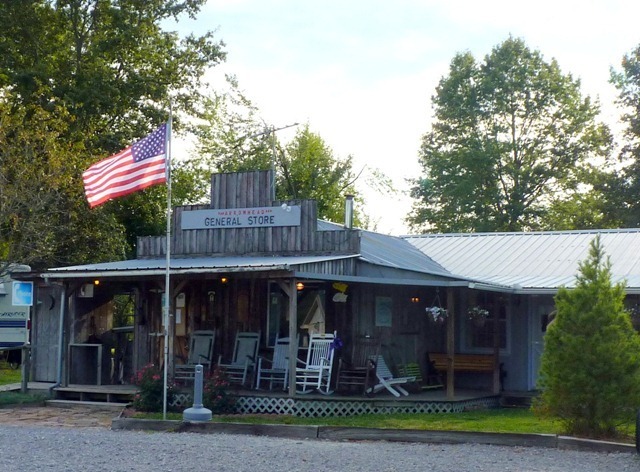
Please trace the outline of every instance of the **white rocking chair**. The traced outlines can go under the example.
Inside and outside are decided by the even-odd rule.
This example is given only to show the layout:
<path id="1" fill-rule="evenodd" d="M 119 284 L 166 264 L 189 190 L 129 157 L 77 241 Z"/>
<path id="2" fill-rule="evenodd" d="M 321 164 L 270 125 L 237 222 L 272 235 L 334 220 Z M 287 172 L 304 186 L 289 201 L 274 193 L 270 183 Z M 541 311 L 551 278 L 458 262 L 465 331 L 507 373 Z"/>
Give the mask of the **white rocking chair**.
<path id="1" fill-rule="evenodd" d="M 222 356 L 219 357 L 217 366 L 224 370 L 230 383 L 239 384 L 243 386 L 247 383 L 249 374 L 255 367 L 257 359 L 260 337 L 260 332 L 238 332 L 236 335 L 233 354 L 231 362 L 227 363 L 222 363 Z"/>
<path id="2" fill-rule="evenodd" d="M 334 392 L 330 389 L 332 368 L 335 350 L 333 344 L 336 337 L 335 333 L 331 334 L 311 334 L 306 361 L 296 360 L 301 367 L 296 368 L 296 386 L 297 392 L 305 394 L 315 391 L 327 395 Z"/>

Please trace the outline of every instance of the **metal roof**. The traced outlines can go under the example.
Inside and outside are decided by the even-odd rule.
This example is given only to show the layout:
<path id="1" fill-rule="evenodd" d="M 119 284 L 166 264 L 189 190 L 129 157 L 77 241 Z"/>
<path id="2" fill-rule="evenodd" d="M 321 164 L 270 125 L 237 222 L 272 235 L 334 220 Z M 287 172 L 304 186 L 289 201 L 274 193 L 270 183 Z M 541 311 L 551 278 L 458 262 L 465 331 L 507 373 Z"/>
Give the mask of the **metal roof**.
<path id="1" fill-rule="evenodd" d="M 212 272 L 263 271 L 280 270 L 294 270 L 295 266 L 320 262 L 357 257 L 357 255 L 328 255 L 324 256 L 246 256 L 212 257 L 170 258 L 171 274 L 190 274 Z M 127 276 L 164 275 L 166 270 L 166 257 L 156 259 L 139 259 L 65 267 L 49 269 L 43 277 L 61 278 Z"/>
<path id="2" fill-rule="evenodd" d="M 381 234 L 363 230 L 361 237 L 361 259 L 365 261 L 373 264 L 405 270 L 424 273 L 446 277 L 456 278 L 453 274 L 426 254 L 418 250 L 407 241 L 399 237 Z"/>
<path id="3" fill-rule="evenodd" d="M 288 270 L 304 276 L 311 276 L 312 272 L 304 272 L 303 265 L 349 258 L 357 258 L 366 263 L 395 269 L 400 272 L 376 278 L 370 275 L 359 274 L 348 278 L 373 283 L 383 279 L 388 283 L 392 283 L 395 278 L 405 283 L 438 284 L 438 281 L 424 281 L 424 274 L 450 279 L 439 283 L 443 285 L 458 283 L 468 284 L 468 279 L 455 276 L 432 259 L 418 250 L 407 241 L 399 237 L 359 230 L 361 235 L 361 254 L 309 256 L 233 256 L 174 258 L 170 260 L 172 274 L 190 274 L 220 272 Z M 125 276 L 132 277 L 161 275 L 165 273 L 166 257 L 154 259 L 141 259 L 82 265 L 49 269 L 43 276 L 46 278 L 121 277 Z M 319 220 L 318 229 L 322 231 L 343 230 L 343 226 Z M 422 276 L 410 276 L 410 272 L 418 273 Z"/>
<path id="4" fill-rule="evenodd" d="M 458 278 L 427 255 L 418 250 L 403 238 L 359 229 L 361 236 L 360 259 L 372 264 L 404 270 L 445 277 Z M 318 231 L 330 231 L 343 230 L 345 226 L 323 220 L 318 220 Z"/>
<path id="5" fill-rule="evenodd" d="M 554 293 L 560 286 L 573 287 L 580 262 L 587 258 L 591 241 L 599 234 L 605 254 L 610 257 L 613 282 L 626 281 L 629 292 L 640 291 L 640 229 L 620 229 L 616 230 L 600 230 L 541 232 L 448 234 L 407 236 L 403 238 L 450 272 L 470 278 L 513 287 L 520 293 Z"/>

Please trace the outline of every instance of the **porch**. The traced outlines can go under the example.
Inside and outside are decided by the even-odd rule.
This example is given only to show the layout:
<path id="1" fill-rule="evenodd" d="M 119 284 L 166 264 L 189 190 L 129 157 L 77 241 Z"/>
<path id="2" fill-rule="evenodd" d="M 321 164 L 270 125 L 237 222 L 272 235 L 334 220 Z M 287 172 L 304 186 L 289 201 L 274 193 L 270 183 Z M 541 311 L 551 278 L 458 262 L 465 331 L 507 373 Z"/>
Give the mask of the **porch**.
<path id="1" fill-rule="evenodd" d="M 250 391 L 238 392 L 236 398 L 236 408 L 238 413 L 245 414 L 277 414 L 307 417 L 344 416 L 377 414 L 420 414 L 457 413 L 469 410 L 495 408 L 500 407 L 500 395 L 494 395 L 488 392 L 480 391 L 457 391 L 454 400 L 446 399 L 446 391 L 432 391 L 413 393 L 406 397 L 398 398 L 386 393 L 382 393 L 369 397 L 355 395 L 351 396 L 335 394 L 330 395 L 310 394 L 291 397 L 284 393 L 262 392 Z"/>
<path id="2" fill-rule="evenodd" d="M 383 392 L 370 397 L 359 395 L 347 395 L 335 393 L 330 395 L 313 394 L 299 395 L 291 397 L 284 391 L 232 390 L 230 394 L 235 400 L 237 414 L 274 414 L 304 417 L 346 416 L 372 414 L 422 414 L 455 413 L 478 409 L 496 408 L 500 406 L 501 396 L 485 391 L 457 389 L 454 399 L 447 399 L 445 390 L 432 390 L 416 392 L 401 398 L 396 398 L 390 394 Z M 53 388 L 53 399 L 58 400 L 80 402 L 98 402 L 115 403 L 125 405 L 131 402 L 136 391 L 136 387 L 131 385 L 71 385 Z M 186 408 L 192 406 L 192 391 L 182 387 L 171 407 Z"/>

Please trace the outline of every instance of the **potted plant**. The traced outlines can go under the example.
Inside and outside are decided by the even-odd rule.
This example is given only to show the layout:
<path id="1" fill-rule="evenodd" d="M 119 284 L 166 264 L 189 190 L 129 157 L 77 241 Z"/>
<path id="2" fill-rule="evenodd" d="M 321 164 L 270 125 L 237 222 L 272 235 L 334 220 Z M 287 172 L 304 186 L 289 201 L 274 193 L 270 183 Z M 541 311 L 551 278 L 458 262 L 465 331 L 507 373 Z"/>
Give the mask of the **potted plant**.
<path id="1" fill-rule="evenodd" d="M 437 323 L 442 323 L 447 319 L 448 313 L 446 309 L 442 307 L 438 306 L 431 306 L 424 309 L 428 315 L 430 319 Z"/>
<path id="2" fill-rule="evenodd" d="M 467 319 L 469 320 L 477 326 L 483 326 L 489 316 L 489 311 L 481 307 L 476 305 L 468 309 L 467 314 Z"/>

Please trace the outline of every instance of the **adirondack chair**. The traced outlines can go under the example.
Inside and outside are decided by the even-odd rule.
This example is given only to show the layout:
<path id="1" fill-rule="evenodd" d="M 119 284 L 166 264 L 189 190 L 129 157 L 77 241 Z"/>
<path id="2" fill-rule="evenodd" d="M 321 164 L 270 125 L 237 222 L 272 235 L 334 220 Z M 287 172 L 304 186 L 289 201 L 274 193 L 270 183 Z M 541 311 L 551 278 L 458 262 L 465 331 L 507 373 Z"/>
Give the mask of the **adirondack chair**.
<path id="1" fill-rule="evenodd" d="M 374 361 L 376 365 L 376 375 L 378 382 L 376 385 L 366 390 L 369 393 L 376 393 L 384 389 L 388 391 L 396 397 L 400 397 L 401 394 L 406 396 L 409 395 L 408 391 L 404 389 L 401 385 L 406 383 L 415 382 L 415 376 L 403 377 L 394 377 L 386 363 L 384 358 L 382 355 L 378 355 Z"/>
<path id="2" fill-rule="evenodd" d="M 222 354 L 218 359 L 218 367 L 224 370 L 230 383 L 237 384 L 244 386 L 249 378 L 250 373 L 253 373 L 257 361 L 260 336 L 260 331 L 256 332 L 237 332 L 231 361 L 227 363 L 222 362 Z"/>
<path id="3" fill-rule="evenodd" d="M 199 364 L 203 365 L 203 371 L 208 372 L 211 368 L 215 335 L 215 331 L 204 330 L 202 331 L 194 331 L 190 336 L 187 360 L 185 364 L 175 366 L 175 371 L 174 378 L 177 380 L 193 380 L 195 376 L 195 367 Z"/>
<path id="4" fill-rule="evenodd" d="M 289 371 L 289 357 L 290 337 L 285 337 L 281 338 L 276 338 L 272 360 L 262 356 L 258 357 L 256 384 L 255 389 L 257 390 L 261 388 L 261 384 L 264 380 L 269 382 L 269 390 L 272 390 L 274 384 L 282 384 L 282 389 L 286 391 L 288 387 Z M 296 351 L 297 349 L 297 337 L 296 339 Z"/>
<path id="5" fill-rule="evenodd" d="M 365 394 L 367 389 L 375 379 L 375 363 L 371 360 L 377 358 L 380 350 L 380 343 L 377 338 L 369 337 L 366 337 L 355 340 L 352 344 L 351 349 L 351 353 L 339 359 L 336 390 L 340 391 L 356 389 Z"/>
<path id="6" fill-rule="evenodd" d="M 297 392 L 305 394 L 315 391 L 327 395 L 334 392 L 330 389 L 332 368 L 335 350 L 333 345 L 337 334 L 311 334 L 307 354 L 306 361 L 298 359 L 297 363 L 301 366 L 296 368 L 296 386 Z"/>

